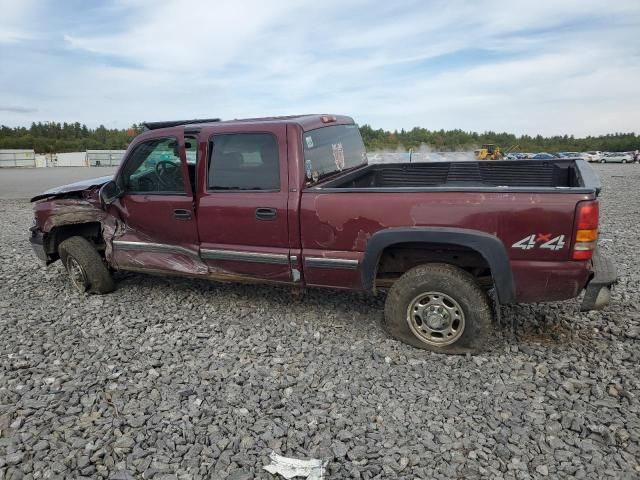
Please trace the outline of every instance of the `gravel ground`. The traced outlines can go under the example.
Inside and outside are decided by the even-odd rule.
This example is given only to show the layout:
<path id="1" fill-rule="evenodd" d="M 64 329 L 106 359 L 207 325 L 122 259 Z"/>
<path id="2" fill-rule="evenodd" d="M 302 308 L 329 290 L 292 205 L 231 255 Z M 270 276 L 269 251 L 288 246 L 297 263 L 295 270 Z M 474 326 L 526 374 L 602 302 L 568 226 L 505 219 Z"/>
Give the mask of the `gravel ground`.
<path id="1" fill-rule="evenodd" d="M 639 280 L 640 250 L 640 168 L 635 165 L 596 165 L 603 179 L 601 247 L 617 259 L 620 282 L 605 312 L 580 314 L 577 301 L 503 308 L 493 350 L 475 357 L 443 356 L 414 349 L 386 337 L 376 325 L 385 299 L 325 291 L 311 291 L 299 299 L 285 289 L 120 275 L 118 291 L 110 295 L 85 297 L 72 293 L 59 262 L 45 269 L 31 254 L 25 232 L 32 218 L 26 201 L 1 200 L 0 261 L 0 479 L 35 478 L 149 478 L 160 479 L 225 478 L 233 479 L 274 478 L 262 469 L 272 451 L 291 457 L 328 459 L 328 478 L 639 478 L 640 314 Z"/>

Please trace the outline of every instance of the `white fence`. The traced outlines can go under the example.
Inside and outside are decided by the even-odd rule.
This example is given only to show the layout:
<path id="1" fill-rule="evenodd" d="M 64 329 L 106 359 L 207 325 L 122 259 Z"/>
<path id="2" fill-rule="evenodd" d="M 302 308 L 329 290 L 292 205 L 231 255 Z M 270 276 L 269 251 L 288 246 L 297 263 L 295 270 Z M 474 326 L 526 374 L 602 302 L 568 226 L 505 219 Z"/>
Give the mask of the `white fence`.
<path id="1" fill-rule="evenodd" d="M 34 150 L 18 149 L 2 149 L 0 152 L 0 167 L 73 167 L 88 166 L 92 167 L 109 166 L 118 166 L 121 162 L 126 150 L 88 150 L 84 152 L 51 153 L 43 154 L 35 154 Z"/>
<path id="2" fill-rule="evenodd" d="M 464 161 L 475 160 L 473 152 L 461 152 L 456 152 L 367 152 L 368 162 L 372 164 L 383 163 L 417 163 L 426 162 L 449 161 Z"/>
<path id="3" fill-rule="evenodd" d="M 87 166 L 87 156 L 85 152 L 68 152 L 64 153 L 53 154 L 53 158 L 55 159 L 55 166 L 64 167 L 70 167 Z"/>
<path id="4" fill-rule="evenodd" d="M 118 166 L 122 160 L 126 150 L 86 150 L 86 157 L 88 166 Z"/>
<path id="5" fill-rule="evenodd" d="M 86 156 L 86 152 L 68 152 L 64 153 L 58 153 L 36 154 L 35 158 L 37 162 L 35 166 L 39 168 L 44 167 L 82 167 L 87 166 Z"/>
<path id="6" fill-rule="evenodd" d="M 36 162 L 34 150 L 22 149 L 4 149 L 0 151 L 0 167 L 36 167 Z"/>

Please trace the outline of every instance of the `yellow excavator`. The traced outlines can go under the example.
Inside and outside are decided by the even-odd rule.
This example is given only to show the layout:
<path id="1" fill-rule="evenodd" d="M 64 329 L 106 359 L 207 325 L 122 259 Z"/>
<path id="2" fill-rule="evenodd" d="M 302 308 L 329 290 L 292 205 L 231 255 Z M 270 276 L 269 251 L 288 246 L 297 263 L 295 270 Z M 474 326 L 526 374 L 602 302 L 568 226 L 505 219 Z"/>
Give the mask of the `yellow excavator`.
<path id="1" fill-rule="evenodd" d="M 512 151 L 520 147 L 518 144 L 514 144 L 508 149 L 504 152 L 499 147 L 494 144 L 484 144 L 481 148 L 474 151 L 477 160 L 501 160 L 508 154 Z"/>
<path id="2" fill-rule="evenodd" d="M 504 156 L 501 151 L 499 146 L 497 146 L 494 144 L 484 144 L 481 148 L 474 151 L 475 156 L 477 160 L 501 160 Z"/>

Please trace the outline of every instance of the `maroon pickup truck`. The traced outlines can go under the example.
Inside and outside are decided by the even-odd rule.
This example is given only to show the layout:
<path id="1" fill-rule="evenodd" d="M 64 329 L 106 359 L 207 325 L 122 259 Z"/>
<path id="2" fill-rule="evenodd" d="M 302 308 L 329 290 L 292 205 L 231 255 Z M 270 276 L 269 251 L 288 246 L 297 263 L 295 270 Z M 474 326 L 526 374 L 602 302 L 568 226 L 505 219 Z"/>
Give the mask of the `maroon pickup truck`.
<path id="1" fill-rule="evenodd" d="M 588 164 L 579 159 L 410 163 L 369 165 L 359 130 L 349 116 L 307 115 L 226 121 L 212 120 L 152 123 L 131 144 L 116 175 L 60 187 L 34 197 L 35 219 L 30 239 L 37 256 L 48 264 L 60 258 L 70 275 L 72 284 L 81 292 L 107 293 L 115 289 L 111 272 L 119 270 L 227 281 L 268 282 L 303 287 L 322 287 L 368 291 L 388 289 L 383 324 L 393 336 L 415 346 L 439 352 L 457 353 L 478 351 L 489 336 L 495 304 L 556 301 L 574 298 L 584 290 L 583 310 L 606 306 L 616 275 L 613 263 L 597 253 L 599 181 Z"/>

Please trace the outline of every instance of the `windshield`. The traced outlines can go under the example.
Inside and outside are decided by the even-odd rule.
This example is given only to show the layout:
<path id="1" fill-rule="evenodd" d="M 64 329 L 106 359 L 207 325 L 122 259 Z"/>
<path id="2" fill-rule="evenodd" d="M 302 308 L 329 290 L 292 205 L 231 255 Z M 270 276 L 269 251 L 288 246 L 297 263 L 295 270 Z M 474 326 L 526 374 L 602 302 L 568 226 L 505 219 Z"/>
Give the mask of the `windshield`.
<path id="1" fill-rule="evenodd" d="M 305 172 L 307 182 L 315 182 L 326 176 L 367 163 L 366 151 L 357 124 L 337 125 L 321 128 L 303 133 L 304 158 Z"/>

